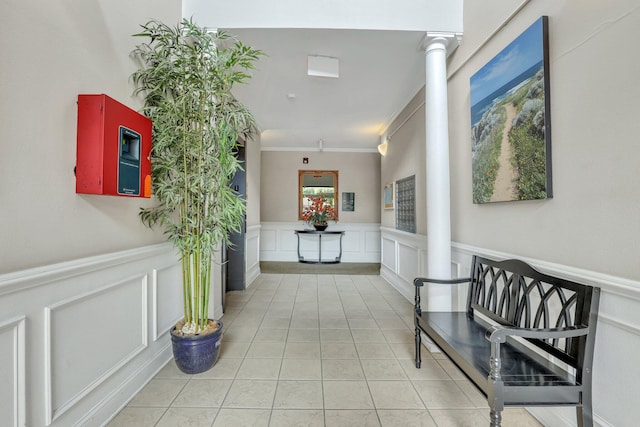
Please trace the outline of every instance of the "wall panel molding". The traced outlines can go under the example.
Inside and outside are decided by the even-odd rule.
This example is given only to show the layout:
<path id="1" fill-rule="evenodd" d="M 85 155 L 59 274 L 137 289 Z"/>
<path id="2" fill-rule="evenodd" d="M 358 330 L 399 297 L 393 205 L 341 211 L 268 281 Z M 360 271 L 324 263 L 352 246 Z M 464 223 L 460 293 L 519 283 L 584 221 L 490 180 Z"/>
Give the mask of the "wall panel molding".
<path id="1" fill-rule="evenodd" d="M 259 264 L 260 260 L 261 232 L 261 226 L 259 225 L 248 226 L 246 232 L 246 242 L 245 244 L 246 252 L 245 256 L 246 264 L 245 278 L 247 287 L 251 285 L 255 279 L 259 276 L 261 270 Z"/>
<path id="2" fill-rule="evenodd" d="M 2 399 L 0 403 L 0 410 L 3 420 L 8 426 L 17 427 L 26 425 L 26 356 L 25 352 L 26 332 L 26 316 L 23 315 L 9 319 L 0 322 L 0 346 L 2 353 L 11 357 L 11 361 L 0 365 L 0 377 L 5 379 L 0 385 L 0 395 Z"/>
<path id="3" fill-rule="evenodd" d="M 531 258 L 523 257 L 513 254 L 475 247 L 458 243 L 452 243 L 453 255 L 457 254 L 468 257 L 467 264 L 470 264 L 470 259 L 473 254 L 477 254 L 491 258 L 500 259 L 519 258 L 532 265 L 541 272 L 601 288 L 602 294 L 600 304 L 601 319 L 610 323 L 617 323 L 633 330 L 640 330 L 640 319 L 636 324 L 630 323 L 618 317 L 621 306 L 627 306 L 629 310 L 636 310 L 640 300 L 640 282 L 592 271 Z"/>
<path id="4" fill-rule="evenodd" d="M 151 277 L 152 309 L 152 339 L 156 341 L 168 333 L 184 315 L 181 304 L 177 304 L 176 301 L 181 301 L 183 292 L 181 283 L 182 279 L 180 264 L 176 263 L 159 269 L 153 269 Z"/>
<path id="5" fill-rule="evenodd" d="M 608 324 L 614 328 L 622 330 L 640 337 L 640 327 L 626 322 L 625 321 L 617 320 L 605 314 L 599 313 L 598 321 Z"/>
<path id="6" fill-rule="evenodd" d="M 169 242 L 140 248 L 79 259 L 6 274 L 0 275 L 0 296 L 14 292 L 23 292 L 27 289 L 42 286 L 49 285 L 53 282 L 62 281 L 101 270 L 111 269 L 123 265 L 144 260 L 154 256 L 164 255 L 174 247 Z"/>
<path id="7" fill-rule="evenodd" d="M 138 392 L 171 357 L 170 342 L 163 331 L 176 314 L 171 307 L 176 303 L 171 290 L 181 291 L 181 287 L 169 282 L 173 271 L 180 272 L 179 261 L 172 244 L 159 244 L 0 275 L 0 361 L 12 371 L 0 371 L 1 378 L 14 378 L 0 386 L 0 410 L 7 425 L 38 426 L 103 425 Z M 10 423 L 8 414 L 14 414 Z"/>
<path id="8" fill-rule="evenodd" d="M 147 322 L 147 275 L 135 275 L 93 291 L 76 296 L 45 307 L 45 334 L 44 338 L 45 354 L 45 379 L 47 399 L 47 425 L 49 425 L 143 351 L 148 346 Z M 110 316 L 116 306 L 113 303 L 125 299 L 134 306 L 114 316 Z M 82 352 L 88 347 L 93 355 L 91 360 L 87 360 Z M 74 369 L 75 375 L 58 375 L 66 368 Z M 110 336 L 113 340 L 105 342 Z M 128 314 L 135 316 L 127 319 Z M 128 342 L 129 346 L 123 347 Z M 118 343 L 122 348 L 118 349 Z"/>
<path id="9" fill-rule="evenodd" d="M 329 230 L 344 230 L 342 262 L 357 262 L 376 263 L 380 262 L 380 224 L 339 223 L 329 225 Z M 297 238 L 294 231 L 310 227 L 300 222 L 266 222 L 261 224 L 260 235 L 260 261 L 297 262 Z M 330 244 L 329 248 L 332 252 L 338 248 L 337 241 Z M 301 249 L 304 250 L 308 246 L 308 242 L 301 242 Z"/>
<path id="10" fill-rule="evenodd" d="M 380 274 L 386 280 L 412 303 L 414 297 L 413 278 L 424 275 L 426 267 L 427 236 L 423 235 L 406 232 L 386 227 L 381 227 L 382 264 Z"/>
<path id="11" fill-rule="evenodd" d="M 519 258 L 529 263 L 541 271 L 586 284 L 592 284 L 600 287 L 604 289 L 609 293 L 632 298 L 640 302 L 640 282 L 629 279 L 614 276 L 593 271 L 559 264 L 527 257 L 477 247 L 458 243 L 452 243 L 452 250 L 461 253 L 469 255 L 478 254 L 497 259 Z"/>

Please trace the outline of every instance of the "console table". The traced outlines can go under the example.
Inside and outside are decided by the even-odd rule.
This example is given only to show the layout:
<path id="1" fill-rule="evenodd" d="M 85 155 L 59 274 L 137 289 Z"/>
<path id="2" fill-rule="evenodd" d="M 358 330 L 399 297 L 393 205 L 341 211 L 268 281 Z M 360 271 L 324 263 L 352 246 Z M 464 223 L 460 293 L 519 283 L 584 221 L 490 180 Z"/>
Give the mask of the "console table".
<path id="1" fill-rule="evenodd" d="M 297 237 L 297 248 L 298 258 L 299 262 L 303 263 L 322 264 L 335 264 L 341 262 L 342 248 L 342 238 L 345 233 L 344 231 L 319 231 L 311 229 L 307 229 L 303 230 L 295 230 Z M 318 235 L 318 260 L 308 260 L 301 256 L 300 251 L 300 234 L 309 235 Z M 339 241 L 340 247 L 339 255 L 334 259 L 326 260 L 322 260 L 322 243 L 321 245 L 323 235 L 339 235 L 340 237 Z"/>

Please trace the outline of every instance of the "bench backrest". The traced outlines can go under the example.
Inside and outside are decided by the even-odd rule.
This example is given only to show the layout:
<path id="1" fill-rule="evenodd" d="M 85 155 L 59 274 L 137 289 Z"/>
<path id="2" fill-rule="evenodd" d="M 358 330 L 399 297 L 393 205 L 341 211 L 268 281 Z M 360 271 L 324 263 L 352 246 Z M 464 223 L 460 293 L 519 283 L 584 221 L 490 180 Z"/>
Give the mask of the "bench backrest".
<path id="1" fill-rule="evenodd" d="M 578 377 L 582 377 L 582 368 L 591 366 L 592 362 L 599 295 L 598 288 L 543 274 L 524 262 L 517 260 L 495 261 L 474 255 L 471 270 L 471 281 L 469 287 L 467 303 L 467 313 L 472 316 L 479 312 L 499 324 L 527 328 L 559 328 L 584 325 L 591 329 L 588 335 L 570 339 L 554 340 L 545 340 L 531 339 L 527 340 L 545 352 L 576 368 Z"/>

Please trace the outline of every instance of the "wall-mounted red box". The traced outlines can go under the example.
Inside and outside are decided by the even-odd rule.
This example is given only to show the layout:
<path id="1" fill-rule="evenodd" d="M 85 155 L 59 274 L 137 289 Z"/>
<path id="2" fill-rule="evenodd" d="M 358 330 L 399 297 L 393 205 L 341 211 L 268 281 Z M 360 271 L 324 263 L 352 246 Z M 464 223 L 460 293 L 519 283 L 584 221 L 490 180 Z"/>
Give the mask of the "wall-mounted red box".
<path id="1" fill-rule="evenodd" d="M 79 94 L 78 102 L 76 177 L 76 193 L 140 197 L 151 197 L 151 167 L 149 158 L 152 142 L 152 124 L 151 120 L 104 94 Z"/>

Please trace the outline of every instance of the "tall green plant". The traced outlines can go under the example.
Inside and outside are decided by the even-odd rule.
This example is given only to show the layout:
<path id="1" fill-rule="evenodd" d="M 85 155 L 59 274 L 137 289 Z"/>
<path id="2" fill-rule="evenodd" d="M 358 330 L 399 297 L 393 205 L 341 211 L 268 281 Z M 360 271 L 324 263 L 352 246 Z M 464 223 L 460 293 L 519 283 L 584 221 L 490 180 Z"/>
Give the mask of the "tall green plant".
<path id="1" fill-rule="evenodd" d="M 224 32 L 212 33 L 186 19 L 173 28 L 155 20 L 141 26 L 143 31 L 135 36 L 149 39 L 132 50 L 132 56 L 140 62 L 139 69 L 131 75 L 136 88 L 134 94 L 144 96 L 144 113 L 153 121 L 152 174 L 152 186 L 157 205 L 140 211 L 141 220 L 149 227 L 162 226 L 169 239 L 180 252 L 182 265 L 184 304 L 184 322 L 183 333 L 198 333 L 207 326 L 212 261 L 215 249 L 226 240 L 231 231 L 239 231 L 244 215 L 245 206 L 239 195 L 231 189 L 231 178 L 242 167 L 233 153 L 239 137 L 247 141 L 257 132 L 253 115 L 231 95 L 231 88 L 237 83 L 244 83 L 249 76 L 248 72 L 262 53 L 235 40 Z"/>

